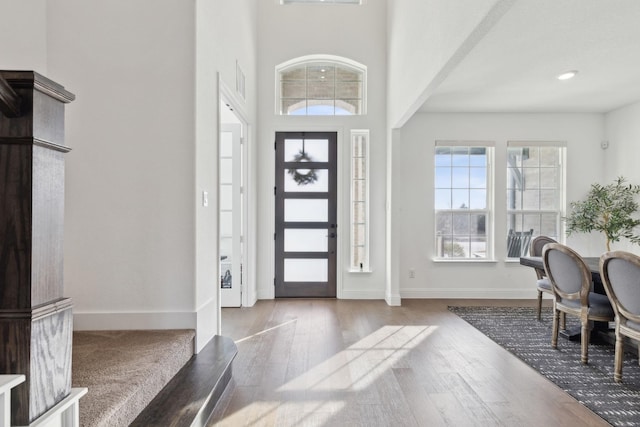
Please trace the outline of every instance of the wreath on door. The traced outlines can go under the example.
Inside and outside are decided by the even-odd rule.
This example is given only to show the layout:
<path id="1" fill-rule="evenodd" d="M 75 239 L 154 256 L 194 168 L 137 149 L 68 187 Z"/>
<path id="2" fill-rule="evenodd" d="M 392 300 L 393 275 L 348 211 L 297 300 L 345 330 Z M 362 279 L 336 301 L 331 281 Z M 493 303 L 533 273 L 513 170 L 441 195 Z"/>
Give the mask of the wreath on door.
<path id="1" fill-rule="evenodd" d="M 317 181 L 318 177 L 315 169 L 301 169 L 293 168 L 288 170 L 288 173 L 292 178 L 298 185 L 306 185 L 315 183 Z M 304 148 L 304 142 L 303 147 L 301 151 L 294 156 L 294 161 L 302 163 L 303 162 L 312 162 L 313 160 L 309 155 L 305 153 Z"/>

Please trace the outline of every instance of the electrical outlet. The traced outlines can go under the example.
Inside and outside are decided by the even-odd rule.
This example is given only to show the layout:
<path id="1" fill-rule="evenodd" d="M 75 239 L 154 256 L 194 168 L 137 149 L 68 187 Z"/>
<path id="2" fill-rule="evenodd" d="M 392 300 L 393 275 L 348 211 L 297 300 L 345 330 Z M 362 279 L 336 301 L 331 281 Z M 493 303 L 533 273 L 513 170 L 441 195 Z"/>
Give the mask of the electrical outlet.
<path id="1" fill-rule="evenodd" d="M 409 278 L 415 278 L 415 269 L 411 268 L 413 269 L 409 269 Z"/>

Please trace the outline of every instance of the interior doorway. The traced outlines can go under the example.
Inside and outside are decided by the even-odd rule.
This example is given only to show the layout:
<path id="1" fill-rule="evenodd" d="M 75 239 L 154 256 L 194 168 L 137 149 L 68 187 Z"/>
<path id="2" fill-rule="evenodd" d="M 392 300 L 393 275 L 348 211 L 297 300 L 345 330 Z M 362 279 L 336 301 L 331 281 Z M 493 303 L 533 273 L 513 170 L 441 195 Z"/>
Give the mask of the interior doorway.
<path id="1" fill-rule="evenodd" d="M 246 259 L 245 234 L 247 229 L 246 194 L 245 188 L 246 176 L 246 125 L 243 121 L 235 112 L 231 104 L 221 97 L 220 104 L 220 125 L 219 150 L 218 154 L 219 166 L 218 210 L 219 214 L 219 273 L 220 299 L 221 307 L 242 307 L 244 288 L 246 284 Z"/>
<path id="2" fill-rule="evenodd" d="M 275 297 L 336 297 L 337 202 L 337 132 L 276 132 L 275 197 Z"/>

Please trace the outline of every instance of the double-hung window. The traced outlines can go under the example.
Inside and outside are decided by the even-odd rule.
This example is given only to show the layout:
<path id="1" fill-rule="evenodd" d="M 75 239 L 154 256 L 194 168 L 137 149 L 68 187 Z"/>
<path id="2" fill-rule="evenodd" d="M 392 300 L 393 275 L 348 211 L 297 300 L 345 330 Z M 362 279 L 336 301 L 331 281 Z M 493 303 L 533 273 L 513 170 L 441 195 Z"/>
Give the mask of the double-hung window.
<path id="1" fill-rule="evenodd" d="M 563 215 L 564 197 L 564 184 L 565 180 L 563 167 L 566 148 L 566 142 L 543 142 L 509 141 L 507 145 L 507 186 L 506 190 L 507 212 L 507 240 L 516 235 L 527 235 L 533 237 L 540 235 L 545 235 L 558 240 L 561 235 L 561 219 Z M 523 246 L 520 251 L 508 251 L 507 258 L 518 257 L 526 253 L 527 248 Z"/>
<path id="2" fill-rule="evenodd" d="M 436 226 L 436 244 L 435 253 L 437 259 L 492 259 L 491 247 L 491 238 L 492 178 L 491 167 L 493 156 L 493 143 L 462 141 L 436 141 L 435 153 L 434 199 Z"/>

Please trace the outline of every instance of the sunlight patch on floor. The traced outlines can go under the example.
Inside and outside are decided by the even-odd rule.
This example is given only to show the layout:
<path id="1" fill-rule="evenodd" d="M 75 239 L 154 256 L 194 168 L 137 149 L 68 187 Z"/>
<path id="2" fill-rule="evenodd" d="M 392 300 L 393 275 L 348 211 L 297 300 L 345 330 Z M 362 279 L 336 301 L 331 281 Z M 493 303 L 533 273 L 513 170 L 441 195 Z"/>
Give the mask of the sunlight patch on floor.
<path id="1" fill-rule="evenodd" d="M 384 326 L 322 362 L 307 369 L 300 375 L 265 393 L 253 394 L 250 386 L 235 388 L 241 406 L 216 425 L 225 426 L 245 425 L 254 426 L 273 426 L 334 425 L 337 420 L 348 423 L 352 420 L 357 420 L 360 415 L 357 408 L 361 405 L 378 404 L 383 397 L 377 386 L 384 383 L 383 388 L 390 387 L 400 393 L 393 369 L 409 367 L 409 362 L 404 359 L 432 333 L 436 330 L 437 326 L 400 326 Z M 293 366 L 282 366 L 283 371 L 276 369 L 271 372 L 263 372 L 262 380 L 274 381 L 292 371 L 305 367 Z M 292 322 L 286 322 L 268 329 L 236 342 L 246 341 L 285 326 Z M 263 369 L 270 369 L 268 365 L 264 365 Z"/>
<path id="2" fill-rule="evenodd" d="M 296 378 L 280 387 L 277 391 L 316 391 L 351 392 L 365 389 L 374 382 L 383 374 L 395 367 L 404 367 L 403 360 L 407 355 L 411 351 L 432 333 L 437 328 L 433 326 L 385 326 L 371 334 Z"/>

